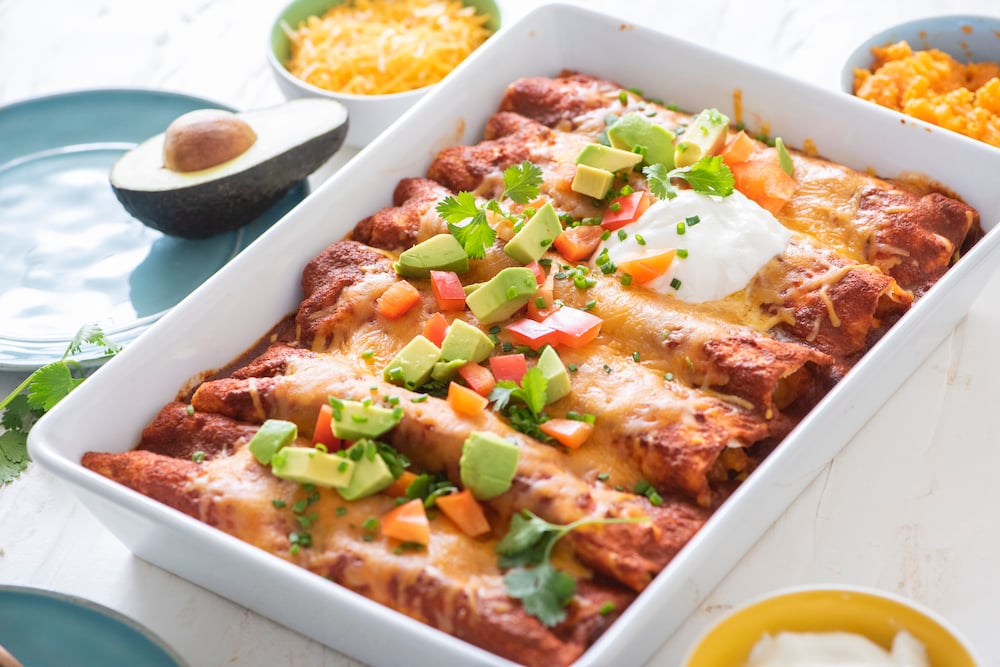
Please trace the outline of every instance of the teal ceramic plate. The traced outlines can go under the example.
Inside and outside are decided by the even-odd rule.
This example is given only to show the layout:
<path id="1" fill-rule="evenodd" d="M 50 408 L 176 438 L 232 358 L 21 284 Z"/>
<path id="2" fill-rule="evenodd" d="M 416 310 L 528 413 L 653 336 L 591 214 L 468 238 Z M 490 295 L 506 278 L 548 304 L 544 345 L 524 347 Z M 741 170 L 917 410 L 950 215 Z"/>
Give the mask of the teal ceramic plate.
<path id="1" fill-rule="evenodd" d="M 0 643 L 26 667 L 54 665 L 72 665 L 76 667 L 183 667 L 186 663 L 171 649 L 148 630 L 119 613 L 87 600 L 54 592 L 24 587 L 0 586 Z"/>
<path id="2" fill-rule="evenodd" d="M 259 219 L 240 230 L 202 240 L 186 240 L 163 235 L 132 218 L 117 201 L 108 182 L 109 169 L 122 153 L 146 138 L 162 132 L 175 117 L 197 108 L 228 108 L 216 102 L 186 95 L 139 89 L 99 89 L 34 98 L 0 108 L 0 369 L 29 370 L 61 358 L 74 334 L 83 324 L 96 321 L 115 342 L 127 344 L 305 197 L 307 185 L 301 183 Z M 85 349 L 79 360 L 95 362 L 101 357 L 100 349 Z"/>

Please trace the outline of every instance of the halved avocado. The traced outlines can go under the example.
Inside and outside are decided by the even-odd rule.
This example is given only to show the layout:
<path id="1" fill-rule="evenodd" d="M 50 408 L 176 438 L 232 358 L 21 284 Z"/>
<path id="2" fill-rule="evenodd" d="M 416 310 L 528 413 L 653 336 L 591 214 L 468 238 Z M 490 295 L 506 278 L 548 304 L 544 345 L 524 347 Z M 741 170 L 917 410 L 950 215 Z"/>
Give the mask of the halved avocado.
<path id="1" fill-rule="evenodd" d="M 229 141 L 228 136 L 238 136 L 245 145 L 247 136 L 256 135 L 244 152 L 213 166 L 192 171 L 179 171 L 165 167 L 164 146 L 166 133 L 155 136 L 124 154 L 112 168 L 110 178 L 113 191 L 128 212 L 145 224 L 166 234 L 189 238 L 202 238 L 232 230 L 251 222 L 275 203 L 298 182 L 323 165 L 342 146 L 348 127 L 347 109 L 336 100 L 303 97 L 275 107 L 236 113 L 235 120 L 222 117 L 220 141 Z M 253 132 L 232 132 L 232 125 L 240 125 L 242 120 Z M 210 139 L 188 142 L 193 146 L 212 146 Z"/>

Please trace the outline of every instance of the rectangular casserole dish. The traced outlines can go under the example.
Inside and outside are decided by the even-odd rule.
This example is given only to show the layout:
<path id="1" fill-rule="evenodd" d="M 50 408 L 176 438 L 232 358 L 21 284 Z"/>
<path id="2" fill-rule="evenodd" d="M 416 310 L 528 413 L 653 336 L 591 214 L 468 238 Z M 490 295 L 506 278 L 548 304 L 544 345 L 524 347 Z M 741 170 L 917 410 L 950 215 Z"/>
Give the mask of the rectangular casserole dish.
<path id="1" fill-rule="evenodd" d="M 998 240 L 991 230 L 1000 212 L 1000 196 L 990 178 L 1000 167 L 1000 152 L 850 97 L 813 87 L 652 31 L 568 6 L 550 5 L 539 9 L 495 37 L 436 90 L 313 195 L 56 408 L 33 430 L 29 444 L 32 457 L 70 483 L 86 505 L 137 555 L 337 649 L 372 664 L 509 664 L 487 653 L 364 599 L 82 468 L 78 461 L 85 450 L 124 451 L 135 446 L 142 428 L 190 377 L 230 361 L 298 304 L 301 268 L 363 217 L 389 204 L 392 187 L 402 177 L 422 174 L 438 150 L 452 144 L 477 142 L 506 85 L 518 78 L 574 69 L 632 86 L 691 110 L 714 106 L 732 117 L 734 90 L 742 91 L 743 118 L 752 130 L 766 122 L 792 146 L 814 143 L 820 155 L 846 165 L 892 178 L 908 170 L 945 184 L 980 212 L 987 235 L 874 348 L 741 487 L 658 578 L 577 664 L 637 664 L 645 661 L 778 516 L 963 315 L 990 271 Z"/>

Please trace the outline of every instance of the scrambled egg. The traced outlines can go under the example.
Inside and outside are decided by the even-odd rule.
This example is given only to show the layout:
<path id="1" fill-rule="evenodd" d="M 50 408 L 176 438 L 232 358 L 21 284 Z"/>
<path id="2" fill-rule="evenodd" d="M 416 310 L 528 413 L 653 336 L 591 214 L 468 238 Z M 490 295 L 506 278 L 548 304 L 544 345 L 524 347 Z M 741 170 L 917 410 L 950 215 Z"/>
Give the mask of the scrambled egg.
<path id="1" fill-rule="evenodd" d="M 897 43 L 871 49 L 876 58 L 872 71 L 855 69 L 854 91 L 857 96 L 995 146 L 1000 147 L 1000 65 L 990 62 L 962 64 L 947 54 L 935 49 L 914 52 L 905 40 Z"/>

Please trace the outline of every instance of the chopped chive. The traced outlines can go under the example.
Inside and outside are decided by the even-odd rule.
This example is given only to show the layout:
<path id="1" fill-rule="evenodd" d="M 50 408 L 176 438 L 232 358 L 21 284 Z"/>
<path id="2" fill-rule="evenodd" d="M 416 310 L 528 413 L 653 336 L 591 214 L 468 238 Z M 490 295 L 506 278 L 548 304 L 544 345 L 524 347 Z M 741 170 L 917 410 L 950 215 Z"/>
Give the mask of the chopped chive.
<path id="1" fill-rule="evenodd" d="M 635 191 L 630 185 L 626 184 L 621 189 L 619 192 L 620 196 L 626 196 L 631 194 Z"/>
<path id="2" fill-rule="evenodd" d="M 693 216 L 688 216 L 685 220 L 688 226 L 694 226 L 700 222 L 700 217 L 697 215 L 691 215 Z"/>
<path id="3" fill-rule="evenodd" d="M 368 517 L 362 525 L 362 528 L 367 531 L 374 531 L 378 526 L 378 520 L 374 517 Z"/>
<path id="4" fill-rule="evenodd" d="M 621 91 L 618 98 L 620 103 L 624 106 L 628 104 L 628 96 L 627 92 L 623 91 Z"/>
<path id="5" fill-rule="evenodd" d="M 676 225 L 676 231 L 678 235 L 684 235 L 686 232 L 686 226 L 684 221 L 679 221 Z"/>
<path id="6" fill-rule="evenodd" d="M 315 449 L 325 453 L 328 453 L 329 451 L 327 447 L 324 443 L 319 442 L 315 443 L 314 444 Z"/>
<path id="7" fill-rule="evenodd" d="M 629 273 L 623 273 L 620 278 L 620 282 L 623 286 L 627 286 L 631 285 L 633 278 Z"/>
<path id="8" fill-rule="evenodd" d="M 540 309 L 543 309 L 547 307 L 547 300 L 543 297 L 535 297 L 535 306 Z"/>
<path id="9" fill-rule="evenodd" d="M 633 361 L 637 363 L 640 362 L 640 354 L 638 351 L 634 351 L 631 356 L 632 356 Z"/>
<path id="10" fill-rule="evenodd" d="M 193 405 L 188 405 L 186 408 L 186 412 L 189 416 L 195 414 L 195 409 Z"/>
<path id="11" fill-rule="evenodd" d="M 411 398 L 411 402 L 414 403 L 422 403 L 427 401 L 429 396 L 425 395 L 421 395 L 416 397 Z"/>
<path id="12" fill-rule="evenodd" d="M 675 278 L 673 278 L 672 280 L 671 278 L 670 286 L 675 290 L 679 290 L 680 286 L 681 288 L 682 283 L 679 279 Z"/>
<path id="13" fill-rule="evenodd" d="M 642 246 L 646 245 L 646 242 L 643 236 L 639 234 L 635 234 L 635 239 L 638 244 L 638 245 Z"/>
<path id="14" fill-rule="evenodd" d="M 601 241 L 605 241 L 609 239 L 612 232 L 608 231 L 604 231 L 601 235 L 600 237 Z"/>
<path id="15" fill-rule="evenodd" d="M 488 333 L 491 334 L 499 334 L 502 330 L 500 326 L 498 325 L 494 325 L 489 328 Z"/>
<path id="16" fill-rule="evenodd" d="M 191 457 L 193 462 L 200 463 L 205 460 L 206 456 L 205 452 L 200 450 L 196 450 L 198 451 L 193 452 Z"/>
<path id="17" fill-rule="evenodd" d="M 609 211 L 614 212 L 618 212 L 620 211 L 622 207 L 620 202 L 614 201 L 608 208 Z"/>
<path id="18" fill-rule="evenodd" d="M 676 256 L 679 258 L 687 258 L 689 253 L 687 249 L 685 248 L 680 248 L 676 250 Z"/>
<path id="19" fill-rule="evenodd" d="M 610 478 L 610 474 L 605 472 L 606 473 L 601 473 L 597 475 L 597 479 L 600 481 L 606 481 Z"/>
<path id="20" fill-rule="evenodd" d="M 586 312 L 595 308 L 597 304 L 596 300 L 590 300 L 585 304 L 584 309 Z"/>
<path id="21" fill-rule="evenodd" d="M 618 230 L 617 234 L 618 238 L 620 241 L 624 241 L 627 239 L 628 235 L 624 230 Z"/>
<path id="22" fill-rule="evenodd" d="M 348 511 L 349 510 L 345 507 L 341 506 L 342 507 L 338 507 L 335 511 L 336 516 L 341 517 L 346 515 Z"/>
<path id="23" fill-rule="evenodd" d="M 578 370 L 578 366 L 572 363 L 567 366 L 567 370 L 571 372 L 575 372 Z"/>
<path id="24" fill-rule="evenodd" d="M 602 366 L 606 374 L 610 374 L 612 372 L 612 368 L 608 365 L 606 364 Z"/>
<path id="25" fill-rule="evenodd" d="M 374 356 L 374 351 L 369 349 L 369 350 L 364 351 L 361 355 L 362 358 L 367 360 L 368 359 L 372 359 Z"/>
<path id="26" fill-rule="evenodd" d="M 276 509 L 280 509 L 286 507 L 287 505 L 286 501 L 280 498 L 272 499 L 272 504 Z"/>
<path id="27" fill-rule="evenodd" d="M 664 374 L 664 379 L 668 381 L 673 381 L 674 379 L 674 374 L 670 372 L 668 372 Z"/>

